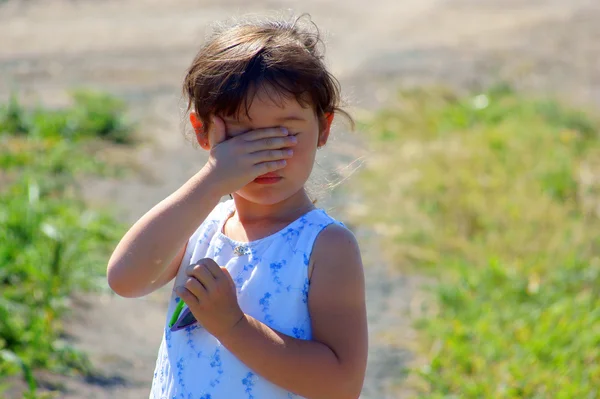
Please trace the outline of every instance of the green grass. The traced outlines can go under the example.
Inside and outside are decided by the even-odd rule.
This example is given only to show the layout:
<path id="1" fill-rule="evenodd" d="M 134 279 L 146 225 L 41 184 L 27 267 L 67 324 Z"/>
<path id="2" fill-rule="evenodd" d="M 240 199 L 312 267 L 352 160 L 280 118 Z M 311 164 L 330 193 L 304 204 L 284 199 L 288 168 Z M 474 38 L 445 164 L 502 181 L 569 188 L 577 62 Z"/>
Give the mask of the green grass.
<path id="1" fill-rule="evenodd" d="M 107 94 L 85 90 L 77 90 L 72 93 L 72 105 L 66 108 L 48 109 L 40 105 L 32 109 L 28 109 L 23 106 L 16 95 L 12 95 L 7 104 L 0 106 L 0 133 L 7 133 L 15 135 L 24 135 L 34 138 L 57 139 L 75 141 L 95 137 L 109 140 L 118 143 L 131 143 L 131 126 L 125 118 L 125 106 L 124 102 Z"/>
<path id="2" fill-rule="evenodd" d="M 106 95 L 90 92 L 76 92 L 71 107 L 51 110 L 39 107 L 28 109 L 13 96 L 5 106 L 0 106 L 0 375 L 7 376 L 22 372 L 29 386 L 28 398 L 36 397 L 35 369 L 46 369 L 61 373 L 90 371 L 90 366 L 84 354 L 74 350 L 62 336 L 69 329 L 62 324 L 62 316 L 71 308 L 70 296 L 73 292 L 95 289 L 102 285 L 106 258 L 125 228 L 103 211 L 88 209 L 81 198 L 76 181 L 90 174 L 112 174 L 119 171 L 96 158 L 94 152 L 101 142 L 130 143 L 131 126 L 124 123 L 124 107 L 119 101 Z"/>
<path id="3" fill-rule="evenodd" d="M 417 371 L 425 398 L 600 398 L 600 178 L 599 125 L 595 118 L 550 99 L 529 98 L 501 85 L 482 94 L 464 98 L 440 89 L 404 91 L 390 107 L 374 115 L 363 123 L 375 152 L 354 187 L 362 193 L 366 206 L 357 207 L 356 221 L 372 225 L 382 235 L 389 258 L 407 270 L 440 277 L 435 291 L 435 313 L 417 323 L 425 338 L 423 353 L 429 364 Z"/>

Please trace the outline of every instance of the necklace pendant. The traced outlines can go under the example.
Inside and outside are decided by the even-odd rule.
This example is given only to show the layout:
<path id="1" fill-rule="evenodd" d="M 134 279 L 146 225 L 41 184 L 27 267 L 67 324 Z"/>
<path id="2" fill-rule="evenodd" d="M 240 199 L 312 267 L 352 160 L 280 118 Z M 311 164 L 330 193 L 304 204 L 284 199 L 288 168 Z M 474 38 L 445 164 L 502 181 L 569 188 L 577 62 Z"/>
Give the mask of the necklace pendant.
<path id="1" fill-rule="evenodd" d="M 245 246 L 240 245 L 235 247 L 233 253 L 237 256 L 247 255 L 250 254 L 250 249 L 246 246 Z"/>

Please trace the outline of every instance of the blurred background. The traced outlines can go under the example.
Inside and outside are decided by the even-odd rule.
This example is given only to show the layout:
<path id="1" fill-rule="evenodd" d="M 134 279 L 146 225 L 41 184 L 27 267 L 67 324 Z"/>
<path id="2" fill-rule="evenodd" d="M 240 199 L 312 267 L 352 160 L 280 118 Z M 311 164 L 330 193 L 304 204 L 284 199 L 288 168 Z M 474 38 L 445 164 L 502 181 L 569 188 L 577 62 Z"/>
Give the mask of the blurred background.
<path id="1" fill-rule="evenodd" d="M 170 287 L 142 299 L 130 300 L 114 297 L 106 287 L 104 272 L 108 257 L 127 226 L 186 181 L 207 159 L 186 137 L 180 88 L 185 71 L 214 22 L 244 14 L 309 13 L 324 35 L 328 66 L 341 83 L 347 107 L 358 123 L 353 132 L 342 119 L 335 124 L 334 138 L 319 156 L 312 185 L 323 207 L 351 227 L 360 240 L 366 269 L 370 338 L 369 364 L 362 398 L 600 398 L 600 176 L 600 148 L 597 111 L 600 97 L 600 4 L 597 0 L 265 0 L 253 1 L 171 0 L 72 1 L 0 0 L 0 398 L 140 398 L 148 395 Z"/>

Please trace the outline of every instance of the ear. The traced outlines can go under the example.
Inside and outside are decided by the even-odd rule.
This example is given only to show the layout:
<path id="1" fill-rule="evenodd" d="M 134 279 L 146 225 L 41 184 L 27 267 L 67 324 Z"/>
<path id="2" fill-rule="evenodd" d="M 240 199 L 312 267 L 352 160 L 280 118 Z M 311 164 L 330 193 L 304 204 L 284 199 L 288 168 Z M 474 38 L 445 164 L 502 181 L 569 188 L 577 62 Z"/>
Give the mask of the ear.
<path id="1" fill-rule="evenodd" d="M 195 132 L 197 141 L 200 146 L 205 150 L 210 149 L 208 138 L 208 136 L 204 130 L 202 122 L 194 111 L 192 111 L 189 116 L 191 124 Z"/>
<path id="2" fill-rule="evenodd" d="M 319 136 L 318 144 L 318 148 L 323 146 L 327 143 L 330 132 L 332 122 L 333 122 L 334 117 L 334 113 L 332 112 L 324 115 L 324 119 Z"/>

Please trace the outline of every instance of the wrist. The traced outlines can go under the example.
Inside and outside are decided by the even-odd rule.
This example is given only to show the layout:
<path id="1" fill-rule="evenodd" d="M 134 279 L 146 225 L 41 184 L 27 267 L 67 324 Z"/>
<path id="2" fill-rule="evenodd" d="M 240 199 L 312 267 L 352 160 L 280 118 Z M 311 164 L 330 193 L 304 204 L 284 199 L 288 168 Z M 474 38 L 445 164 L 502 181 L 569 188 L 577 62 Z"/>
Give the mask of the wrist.
<path id="1" fill-rule="evenodd" d="M 188 181 L 189 188 L 192 195 L 198 195 L 204 198 L 217 202 L 224 196 L 228 194 L 221 189 L 216 178 L 214 178 L 209 168 L 205 166 Z"/>
<path id="2" fill-rule="evenodd" d="M 238 336 L 243 335 L 243 331 L 246 329 L 249 324 L 248 316 L 242 312 L 240 317 L 232 326 L 232 327 L 223 332 L 216 337 L 222 344 L 227 346 L 230 343 L 236 341 Z"/>

